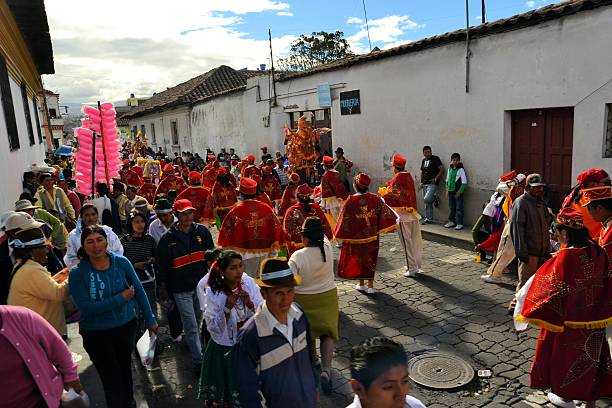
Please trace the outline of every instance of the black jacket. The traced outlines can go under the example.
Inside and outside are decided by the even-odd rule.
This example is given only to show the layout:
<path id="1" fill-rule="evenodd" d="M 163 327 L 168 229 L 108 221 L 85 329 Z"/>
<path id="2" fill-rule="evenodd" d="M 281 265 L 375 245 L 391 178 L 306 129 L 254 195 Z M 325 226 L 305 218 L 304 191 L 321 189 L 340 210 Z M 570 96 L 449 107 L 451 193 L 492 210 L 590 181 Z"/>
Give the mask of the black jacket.
<path id="1" fill-rule="evenodd" d="M 207 228 L 200 224 L 194 223 L 189 233 L 185 234 L 178 230 L 175 224 L 163 235 L 158 244 L 157 251 L 158 277 L 160 282 L 165 283 L 169 292 L 178 293 L 194 290 L 201 279 L 207 272 L 207 266 L 204 257 L 205 251 L 214 247 L 212 237 Z"/>

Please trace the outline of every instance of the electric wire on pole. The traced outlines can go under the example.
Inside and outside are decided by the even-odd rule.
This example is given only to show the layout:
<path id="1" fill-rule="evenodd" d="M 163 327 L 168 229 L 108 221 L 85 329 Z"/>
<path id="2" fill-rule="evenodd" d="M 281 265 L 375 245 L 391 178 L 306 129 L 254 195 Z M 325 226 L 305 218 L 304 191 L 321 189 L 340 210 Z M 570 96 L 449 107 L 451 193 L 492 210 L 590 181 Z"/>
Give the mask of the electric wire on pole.
<path id="1" fill-rule="evenodd" d="M 369 27 L 367 15 L 366 8 L 365 0 L 362 0 L 363 7 L 365 20 L 367 33 L 368 39 L 370 53 L 372 50 L 372 48 L 370 36 Z"/>

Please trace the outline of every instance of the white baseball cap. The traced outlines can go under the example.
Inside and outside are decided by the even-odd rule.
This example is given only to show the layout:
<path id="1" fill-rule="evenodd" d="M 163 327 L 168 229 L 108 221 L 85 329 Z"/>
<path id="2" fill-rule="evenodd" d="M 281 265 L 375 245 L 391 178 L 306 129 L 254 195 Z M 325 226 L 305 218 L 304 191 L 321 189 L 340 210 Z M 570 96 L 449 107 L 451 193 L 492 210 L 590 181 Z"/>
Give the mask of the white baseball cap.
<path id="1" fill-rule="evenodd" d="M 25 230 L 33 228 L 39 228 L 43 226 L 43 223 L 36 221 L 33 217 L 26 213 L 20 212 L 16 212 L 16 213 L 9 215 L 3 225 L 3 230 L 8 231 L 14 230 L 18 229 Z"/>

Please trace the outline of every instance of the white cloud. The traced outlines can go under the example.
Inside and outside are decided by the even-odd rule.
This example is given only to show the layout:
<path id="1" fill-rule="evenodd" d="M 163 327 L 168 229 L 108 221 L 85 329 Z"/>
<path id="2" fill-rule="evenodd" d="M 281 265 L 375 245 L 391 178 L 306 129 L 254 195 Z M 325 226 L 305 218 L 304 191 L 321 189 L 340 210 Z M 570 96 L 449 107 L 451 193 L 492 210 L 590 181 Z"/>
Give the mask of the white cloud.
<path id="1" fill-rule="evenodd" d="M 351 16 L 350 18 L 349 16 L 346 23 L 349 24 L 362 24 L 365 22 L 360 18 Z"/>
<path id="2" fill-rule="evenodd" d="M 219 2 L 192 0 L 169 2 L 160 0 L 138 1 L 108 0 L 102 5 L 76 0 L 46 0 L 46 7 L 54 51 L 56 74 L 44 78 L 47 87 L 58 92 L 64 102 L 91 102 L 97 100 L 123 100 L 132 92 L 139 96 L 147 96 L 164 90 L 221 64 L 229 65 L 237 69 L 258 67 L 260 63 L 269 63 L 268 39 L 255 40 L 239 29 L 244 15 L 248 13 L 272 12 L 281 15 L 291 15 L 289 4 L 275 0 L 226 0 Z M 275 54 L 286 53 L 294 36 L 272 38 Z"/>
<path id="3" fill-rule="evenodd" d="M 295 15 L 291 12 L 283 11 L 279 11 L 281 12 L 277 12 L 276 15 L 281 16 L 288 16 L 290 17 Z"/>
<path id="4" fill-rule="evenodd" d="M 527 1 L 526 4 L 527 7 L 530 8 L 534 8 L 536 4 L 536 2 L 534 1 Z"/>
<path id="5" fill-rule="evenodd" d="M 388 44 L 402 44 L 410 41 L 400 38 L 408 31 L 413 31 L 424 27 L 424 24 L 419 24 L 412 20 L 407 15 L 392 15 L 376 19 L 368 20 L 370 40 L 373 46 L 378 45 L 382 48 L 388 48 Z M 368 43 L 368 31 L 365 23 L 362 23 L 358 32 L 352 35 L 347 38 L 353 51 L 360 53 L 369 52 Z"/>
<path id="6" fill-rule="evenodd" d="M 482 21 L 482 17 L 483 16 L 479 15 L 475 17 L 476 20 L 481 21 Z"/>
<path id="7" fill-rule="evenodd" d="M 525 4 L 527 8 L 533 9 L 538 8 L 543 6 L 547 3 L 549 3 L 549 1 L 545 0 L 530 0 L 525 3 Z"/>

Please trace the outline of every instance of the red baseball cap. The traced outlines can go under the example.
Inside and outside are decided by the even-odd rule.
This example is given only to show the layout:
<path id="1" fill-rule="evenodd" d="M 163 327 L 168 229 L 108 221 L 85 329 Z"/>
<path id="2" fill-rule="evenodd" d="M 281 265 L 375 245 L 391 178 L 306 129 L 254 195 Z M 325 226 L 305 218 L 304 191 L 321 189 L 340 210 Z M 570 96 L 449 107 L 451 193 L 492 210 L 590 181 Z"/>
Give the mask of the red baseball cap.
<path id="1" fill-rule="evenodd" d="M 174 202 L 173 209 L 176 212 L 180 213 L 188 211 L 194 211 L 195 209 L 193 206 L 191 201 L 187 199 L 179 199 Z"/>

